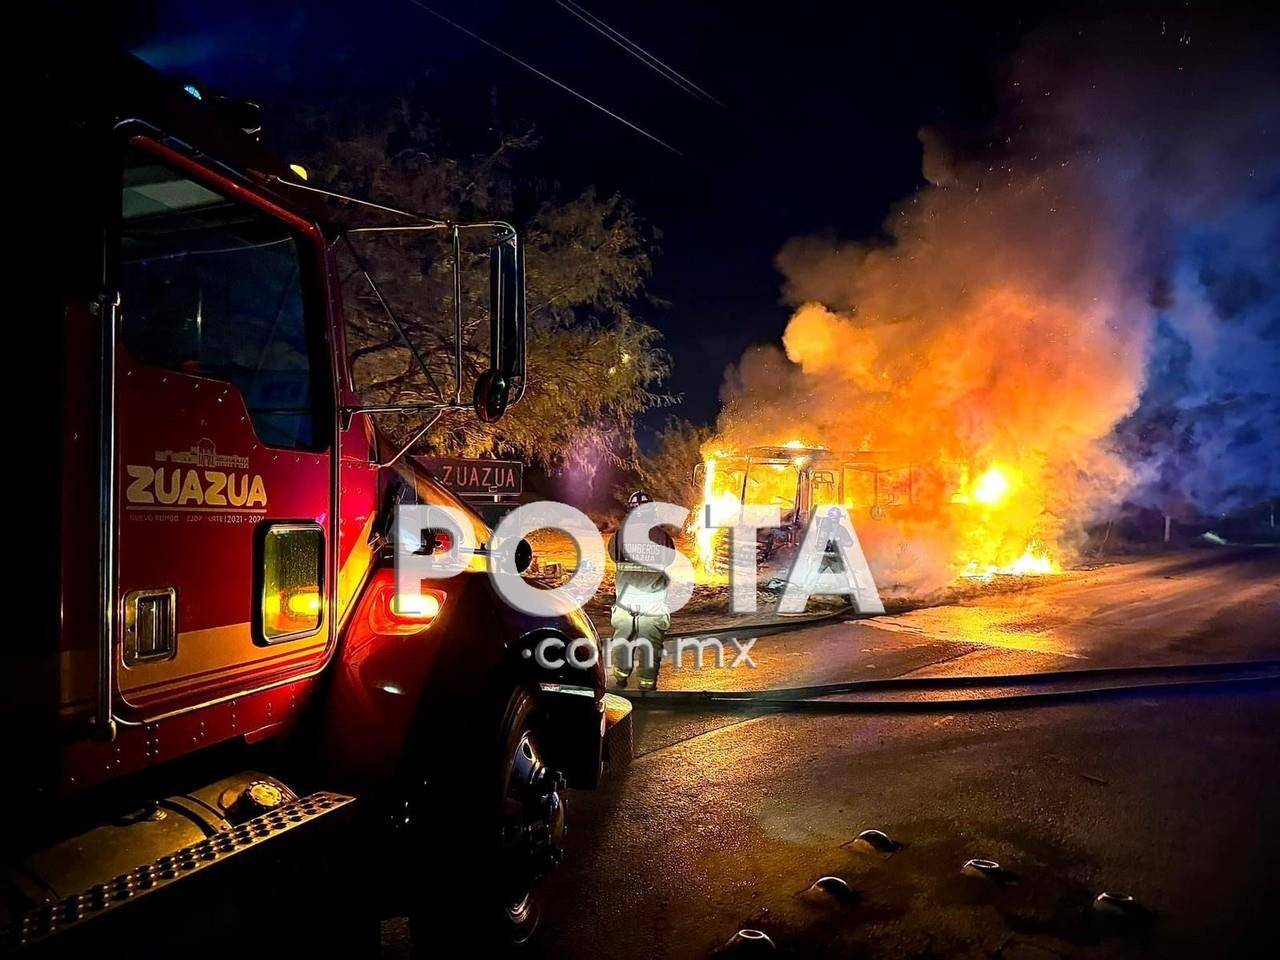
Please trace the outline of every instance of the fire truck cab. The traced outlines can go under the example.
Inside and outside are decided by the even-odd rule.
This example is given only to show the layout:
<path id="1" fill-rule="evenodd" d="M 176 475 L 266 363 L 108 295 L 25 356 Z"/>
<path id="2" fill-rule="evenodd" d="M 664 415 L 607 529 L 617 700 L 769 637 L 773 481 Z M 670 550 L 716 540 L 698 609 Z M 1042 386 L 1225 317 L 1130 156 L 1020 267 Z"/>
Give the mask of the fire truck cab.
<path id="1" fill-rule="evenodd" d="M 48 396 L 31 407 L 34 477 L 21 519 L 22 586 L 0 661 L 5 772 L 0 890 L 0 950 L 65 949 L 102 938 L 177 940 L 189 951 L 215 950 L 233 927 L 194 921 L 201 907 L 232 895 L 234 917 L 257 916 L 259 933 L 293 924 L 321 931 L 325 915 L 410 915 L 417 937 L 462 924 L 474 942 L 524 940 L 537 922 L 539 881 L 560 861 L 567 787 L 590 788 L 629 757 L 628 706 L 605 695 L 602 668 L 546 670 L 521 653 L 539 638 L 597 638 L 580 610 L 538 619 L 504 605 L 483 569 L 488 527 L 472 513 L 479 554 L 464 573 L 432 583 L 416 605 L 395 603 L 393 510 L 402 501 L 465 507 L 379 430 L 379 416 L 396 411 L 364 406 L 353 387 L 333 245 L 344 234 L 330 201 L 258 145 L 250 113 L 164 79 L 140 62 L 59 26 L 53 49 L 35 55 L 23 132 L 33 201 L 34 264 L 9 286 L 24 292 L 10 325 Z M 485 223 L 491 242 L 491 360 L 475 391 L 476 416 L 494 420 L 524 389 L 523 255 L 514 229 Z M 287 916 L 271 905 L 282 889 L 306 909 Z M 420 220 L 456 234 L 466 225 Z"/>

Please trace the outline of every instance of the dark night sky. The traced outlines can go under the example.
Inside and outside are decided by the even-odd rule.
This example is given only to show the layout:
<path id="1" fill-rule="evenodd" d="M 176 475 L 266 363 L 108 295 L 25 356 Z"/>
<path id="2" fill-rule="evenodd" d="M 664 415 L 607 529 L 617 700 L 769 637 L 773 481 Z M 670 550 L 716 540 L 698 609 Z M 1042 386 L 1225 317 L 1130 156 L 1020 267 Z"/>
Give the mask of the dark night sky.
<path id="1" fill-rule="evenodd" d="M 664 237 L 649 292 L 671 304 L 641 310 L 662 331 L 677 363 L 670 388 L 686 398 L 676 412 L 697 421 L 714 419 L 723 368 L 752 343 L 777 340 L 787 319 L 772 258 L 788 237 L 825 231 L 856 238 L 876 232 L 889 206 L 921 184 L 917 130 L 924 123 L 976 130 L 988 116 L 1000 68 L 1021 35 L 1046 15 L 1047 5 L 832 3 L 761 4 L 586 0 L 584 5 L 723 101 L 723 107 L 693 99 L 638 63 L 550 0 L 476 4 L 433 0 L 434 7 L 675 145 L 685 155 L 677 157 L 483 47 L 404 0 L 259 4 L 235 0 L 118 4 L 112 13 L 95 15 L 122 42 L 160 68 L 268 102 L 270 115 L 286 117 L 288 105 L 342 95 L 388 103 L 423 76 L 448 93 L 449 121 L 460 128 L 487 125 L 495 97 L 505 118 L 532 120 L 544 141 L 527 170 L 559 180 L 568 191 L 589 184 L 627 194 Z"/>

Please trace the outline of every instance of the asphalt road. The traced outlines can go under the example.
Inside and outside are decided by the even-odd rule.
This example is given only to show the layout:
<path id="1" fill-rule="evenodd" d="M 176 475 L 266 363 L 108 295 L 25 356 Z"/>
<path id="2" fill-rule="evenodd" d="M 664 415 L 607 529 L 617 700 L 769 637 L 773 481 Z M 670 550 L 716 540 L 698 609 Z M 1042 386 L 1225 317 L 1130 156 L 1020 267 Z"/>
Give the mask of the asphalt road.
<path id="1" fill-rule="evenodd" d="M 638 757 L 629 770 L 601 792 L 571 796 L 567 861 L 548 888 L 556 906 L 529 957 L 675 958 L 707 956 L 744 926 L 773 936 L 780 956 L 884 957 L 1269 956 L 1280 943 L 1270 911 L 1280 886 L 1272 871 L 1280 860 L 1280 688 L 1173 694 L 1028 709 L 905 716 L 834 716 L 695 714 L 638 706 Z M 1223 549 L 1152 558 L 1065 576 L 1020 590 L 871 621 L 833 624 L 758 641 L 752 650 L 756 669 L 663 671 L 664 689 L 742 689 L 875 677 L 1019 672 L 1280 657 L 1280 550 Z M 903 846 L 889 857 L 859 850 L 852 839 L 866 827 L 884 830 Z M 1140 908 L 1119 914 L 1097 910 L 1092 900 L 1103 889 L 1133 894 Z M 993 858 L 1005 871 L 998 880 L 961 874 L 970 857 Z M 827 873 L 846 880 L 853 894 L 843 899 L 807 889 Z M 385 929 L 385 955 L 408 955 L 403 925 Z"/>

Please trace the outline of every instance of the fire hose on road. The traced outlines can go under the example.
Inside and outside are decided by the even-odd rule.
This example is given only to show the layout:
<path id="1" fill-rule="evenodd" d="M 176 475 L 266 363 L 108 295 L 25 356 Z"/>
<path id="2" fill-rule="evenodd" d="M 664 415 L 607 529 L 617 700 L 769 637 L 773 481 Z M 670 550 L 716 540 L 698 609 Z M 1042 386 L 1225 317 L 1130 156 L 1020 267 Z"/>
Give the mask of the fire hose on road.
<path id="1" fill-rule="evenodd" d="M 751 624 L 736 624 L 720 627 L 681 631 L 670 631 L 665 634 L 666 641 L 693 638 L 761 637 L 792 632 L 836 621 L 842 622 L 871 619 L 884 616 L 878 613 L 859 613 L 854 606 L 848 605 L 830 612 L 786 620 L 767 621 Z"/>
<path id="2" fill-rule="evenodd" d="M 750 691 L 662 691 L 630 696 L 637 707 L 677 709 L 735 711 L 754 713 L 927 713 L 1016 709 L 1108 698 L 1275 687 L 1280 688 L 1280 660 L 1262 660 L 1163 666 L 1112 667 L 1017 674 L 872 679 Z M 953 696 L 960 691 L 974 691 L 974 696 Z"/>

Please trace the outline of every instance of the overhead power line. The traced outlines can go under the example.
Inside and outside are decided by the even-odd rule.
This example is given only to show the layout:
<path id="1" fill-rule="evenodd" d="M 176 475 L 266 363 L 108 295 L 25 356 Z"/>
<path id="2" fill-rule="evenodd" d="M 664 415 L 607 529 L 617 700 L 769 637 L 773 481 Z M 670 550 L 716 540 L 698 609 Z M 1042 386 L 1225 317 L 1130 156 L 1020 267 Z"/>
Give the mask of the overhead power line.
<path id="1" fill-rule="evenodd" d="M 693 97 L 711 102 L 723 107 L 723 103 L 707 91 L 683 75 L 573 0 L 555 0 L 559 6 L 623 49 L 635 58 Z"/>
<path id="2" fill-rule="evenodd" d="M 669 151 L 678 156 L 685 156 L 679 149 L 615 112 L 522 59 L 512 54 L 419 0 L 409 0 L 409 2 L 435 17 L 463 34 L 536 75 Z"/>

